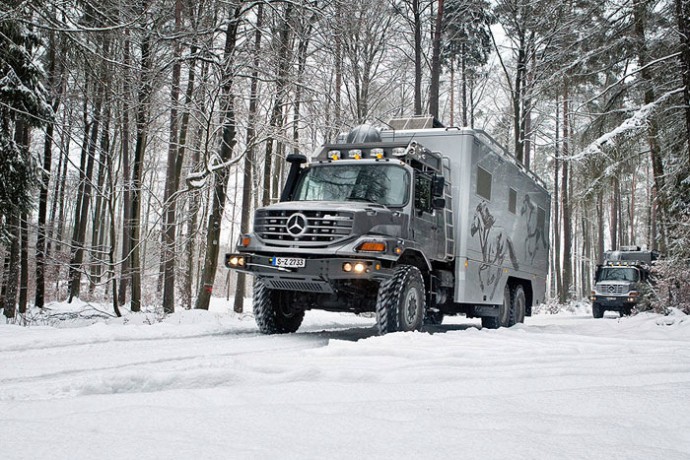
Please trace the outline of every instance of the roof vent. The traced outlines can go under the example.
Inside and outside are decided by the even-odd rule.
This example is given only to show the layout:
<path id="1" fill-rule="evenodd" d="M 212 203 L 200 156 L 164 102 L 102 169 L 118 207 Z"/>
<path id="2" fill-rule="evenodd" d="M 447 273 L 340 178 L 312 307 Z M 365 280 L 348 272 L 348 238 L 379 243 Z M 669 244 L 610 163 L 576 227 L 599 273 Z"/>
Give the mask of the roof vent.
<path id="1" fill-rule="evenodd" d="M 346 143 L 351 144 L 356 144 L 376 142 L 380 142 L 382 141 L 380 133 L 378 129 L 373 126 L 369 124 L 362 124 L 352 129 L 348 134 L 346 139 Z"/>

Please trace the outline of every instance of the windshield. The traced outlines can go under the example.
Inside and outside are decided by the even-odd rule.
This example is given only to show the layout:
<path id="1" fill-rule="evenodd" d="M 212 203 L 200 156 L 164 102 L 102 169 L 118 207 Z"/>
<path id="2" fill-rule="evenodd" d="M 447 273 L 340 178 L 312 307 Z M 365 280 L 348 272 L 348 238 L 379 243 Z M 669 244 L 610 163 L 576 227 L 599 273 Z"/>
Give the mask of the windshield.
<path id="1" fill-rule="evenodd" d="M 409 173 L 403 167 L 395 165 L 370 164 L 344 165 L 329 164 L 322 166 L 314 166 L 306 170 L 302 175 L 295 194 L 294 201 L 363 201 L 375 203 L 387 206 L 402 206 L 407 203 L 410 186 L 410 180 Z"/>
<path id="2" fill-rule="evenodd" d="M 607 267 L 602 269 L 599 277 L 599 281 L 628 281 L 633 282 L 638 281 L 638 273 L 636 269 L 632 268 L 619 268 Z"/>

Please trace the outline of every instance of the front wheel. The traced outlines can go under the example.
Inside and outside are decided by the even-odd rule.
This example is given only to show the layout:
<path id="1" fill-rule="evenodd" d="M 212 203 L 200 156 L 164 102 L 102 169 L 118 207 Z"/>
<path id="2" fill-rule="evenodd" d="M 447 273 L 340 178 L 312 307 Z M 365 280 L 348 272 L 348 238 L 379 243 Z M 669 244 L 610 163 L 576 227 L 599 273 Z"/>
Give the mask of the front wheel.
<path id="1" fill-rule="evenodd" d="M 603 318 L 604 311 L 603 309 L 599 304 L 593 303 L 592 306 L 592 311 L 593 317 L 598 319 Z"/>
<path id="2" fill-rule="evenodd" d="M 409 265 L 401 265 L 396 268 L 392 278 L 380 284 L 377 300 L 376 309 L 378 330 L 381 335 L 391 332 L 420 330 L 423 324 L 426 304 L 424 282 L 420 269 Z"/>
<path id="3" fill-rule="evenodd" d="M 297 308 L 295 304 L 295 297 L 294 292 L 274 290 L 268 288 L 257 278 L 254 283 L 254 295 L 253 308 L 255 319 L 261 333 L 266 334 L 279 334 L 296 332 L 300 326 L 304 317 L 304 309 Z"/>

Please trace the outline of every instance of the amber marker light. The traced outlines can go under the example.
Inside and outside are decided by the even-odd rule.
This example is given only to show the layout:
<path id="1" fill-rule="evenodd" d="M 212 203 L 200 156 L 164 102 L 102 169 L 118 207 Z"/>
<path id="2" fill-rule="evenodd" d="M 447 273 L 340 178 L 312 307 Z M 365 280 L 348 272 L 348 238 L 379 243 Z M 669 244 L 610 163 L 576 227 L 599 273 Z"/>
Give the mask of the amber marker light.
<path id="1" fill-rule="evenodd" d="M 241 238 L 240 245 L 240 246 L 244 247 L 248 247 L 249 246 L 251 242 L 251 238 L 248 236 L 244 236 Z"/>
<path id="2" fill-rule="evenodd" d="M 383 242 L 368 241 L 362 243 L 357 247 L 357 251 L 366 252 L 386 252 L 386 244 Z"/>

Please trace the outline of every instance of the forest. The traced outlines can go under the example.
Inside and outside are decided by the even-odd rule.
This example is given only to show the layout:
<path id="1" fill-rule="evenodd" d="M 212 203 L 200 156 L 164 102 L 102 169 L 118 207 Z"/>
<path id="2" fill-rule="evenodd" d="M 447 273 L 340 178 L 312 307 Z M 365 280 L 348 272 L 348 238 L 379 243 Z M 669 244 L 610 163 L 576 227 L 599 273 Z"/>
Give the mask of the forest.
<path id="1" fill-rule="evenodd" d="M 212 295 L 234 297 L 234 311 L 243 312 L 245 297 L 251 296 L 249 281 L 224 269 L 221 258 L 250 227 L 253 210 L 278 200 L 287 170 L 284 159 L 292 151 L 307 154 L 362 122 L 382 126 L 393 117 L 431 114 L 445 125 L 485 129 L 546 182 L 552 197 L 549 293 L 556 304 L 589 296 L 594 269 L 606 250 L 632 244 L 659 251 L 653 307 L 661 312 L 670 306 L 690 310 L 690 0 L 258 0 L 3 0 L 0 4 L 0 307 L 9 322 L 22 317 L 30 309 L 77 298 L 106 305 L 115 313 L 155 308 L 166 314 L 179 309 L 207 309 Z"/>

